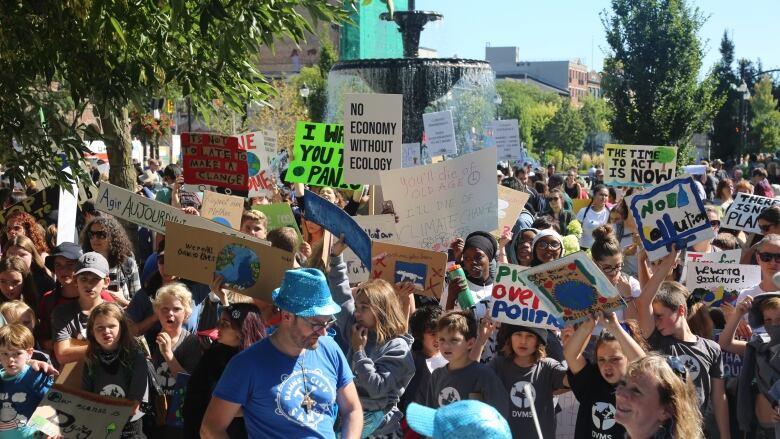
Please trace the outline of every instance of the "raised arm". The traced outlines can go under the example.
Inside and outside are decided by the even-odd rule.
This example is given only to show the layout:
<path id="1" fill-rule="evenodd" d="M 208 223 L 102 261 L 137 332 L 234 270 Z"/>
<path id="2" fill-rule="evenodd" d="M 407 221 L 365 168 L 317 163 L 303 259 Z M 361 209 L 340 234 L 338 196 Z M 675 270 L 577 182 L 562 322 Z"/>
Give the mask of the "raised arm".
<path id="1" fill-rule="evenodd" d="M 661 263 L 653 273 L 646 285 L 642 285 L 642 291 L 640 295 L 636 300 L 637 306 L 638 321 L 644 337 L 647 338 L 652 334 L 655 328 L 655 324 L 653 316 L 652 303 L 661 285 L 671 271 L 678 257 L 678 250 L 674 244 L 670 253 L 664 257 Z"/>
<path id="2" fill-rule="evenodd" d="M 747 342 L 735 339 L 735 335 L 737 328 L 743 320 L 743 316 L 749 311 L 752 305 L 752 297 L 746 296 L 737 306 L 735 310 L 730 315 L 724 328 L 719 337 L 718 343 L 723 350 L 740 355 L 744 355 L 747 344 Z"/>
<path id="3" fill-rule="evenodd" d="M 587 362 L 582 355 L 590 339 L 590 337 L 595 327 L 596 322 L 593 318 L 589 318 L 581 324 L 568 339 L 564 344 L 563 349 L 564 357 L 567 363 L 569 369 L 575 375 L 581 371 L 585 366 Z"/>
<path id="4" fill-rule="evenodd" d="M 637 360 L 645 356 L 645 352 L 641 346 L 632 338 L 620 324 L 615 313 L 613 312 L 603 316 L 602 321 L 605 327 L 611 335 L 613 335 L 618 342 L 624 354 L 629 362 Z"/>

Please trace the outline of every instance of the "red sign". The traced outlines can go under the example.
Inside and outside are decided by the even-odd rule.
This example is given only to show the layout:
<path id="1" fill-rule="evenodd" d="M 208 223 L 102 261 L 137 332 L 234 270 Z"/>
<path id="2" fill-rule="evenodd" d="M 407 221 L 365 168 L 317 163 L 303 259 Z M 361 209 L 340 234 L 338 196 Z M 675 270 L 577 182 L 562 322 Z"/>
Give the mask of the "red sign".
<path id="1" fill-rule="evenodd" d="M 248 168 L 246 152 L 244 147 L 240 145 L 237 137 L 203 133 L 183 133 L 181 138 L 183 153 L 183 170 L 185 182 L 189 184 L 207 185 L 220 187 L 234 191 L 248 191 Z"/>

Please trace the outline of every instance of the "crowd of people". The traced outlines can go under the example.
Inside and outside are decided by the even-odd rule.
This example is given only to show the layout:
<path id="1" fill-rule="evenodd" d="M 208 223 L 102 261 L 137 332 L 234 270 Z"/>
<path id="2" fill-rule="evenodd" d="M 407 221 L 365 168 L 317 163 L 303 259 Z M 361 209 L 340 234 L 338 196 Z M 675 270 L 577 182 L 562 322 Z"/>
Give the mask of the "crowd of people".
<path id="1" fill-rule="evenodd" d="M 81 205 L 77 242 L 57 242 L 57 227 L 20 210 L 6 215 L 0 238 L 0 401 L 0 437 L 34 437 L 27 420 L 52 384 L 53 369 L 77 362 L 82 390 L 137 402 L 121 436 L 127 438 L 476 437 L 555 438 L 560 410 L 558 396 L 571 391 L 579 404 L 573 437 L 606 439 L 772 437 L 780 419 L 780 366 L 775 358 L 780 335 L 780 288 L 773 281 L 780 268 L 780 206 L 767 207 L 758 217 L 759 236 L 720 227 L 735 193 L 746 192 L 774 198 L 780 172 L 774 157 L 751 157 L 743 163 L 703 162 L 705 174 L 694 176 L 716 239 L 677 249 L 659 260 L 648 260 L 625 200 L 632 190 L 605 186 L 603 169 L 595 166 L 582 176 L 573 168 L 560 175 L 552 164 L 545 171 L 526 164 L 497 164 L 497 182 L 530 195 L 513 228 L 500 236 L 478 230 L 452 240 L 450 258 L 466 275 L 448 282 L 440 299 L 417 295 L 411 282 L 392 284 L 380 279 L 351 283 L 344 257 L 344 236 L 325 241 L 323 227 L 306 219 L 303 185 L 278 182 L 268 196 L 247 198 L 240 231 L 295 254 L 295 268 L 286 272 L 270 302 L 229 291 L 219 275 L 207 286 L 166 272 L 164 235 L 140 228 L 130 237 L 120 221 L 97 210 L 89 200 Z M 584 250 L 625 300 L 625 309 L 591 316 L 582 323 L 556 330 L 494 322 L 490 317 L 490 299 L 498 263 L 536 267 Z M 736 301 L 711 308 L 684 285 L 685 251 L 708 253 L 741 249 L 741 263 L 759 265 L 761 282 L 741 292 Z M 150 161 L 148 170 L 139 165 L 137 193 L 198 216 L 202 194 L 188 191 L 178 166 Z M 328 187 L 308 188 L 353 215 L 363 212 L 371 196 L 364 191 L 346 192 Z M 252 205 L 289 202 L 304 236 L 289 227 L 270 229 L 267 218 Z M 19 186 L 0 190 L 4 209 L 22 201 L 35 190 Z M 466 288 L 474 303 L 457 300 Z M 725 357 L 742 369 L 723 366 Z M 575 212 L 575 200 L 589 200 Z M 12 409 L 13 423 L 4 417 Z"/>

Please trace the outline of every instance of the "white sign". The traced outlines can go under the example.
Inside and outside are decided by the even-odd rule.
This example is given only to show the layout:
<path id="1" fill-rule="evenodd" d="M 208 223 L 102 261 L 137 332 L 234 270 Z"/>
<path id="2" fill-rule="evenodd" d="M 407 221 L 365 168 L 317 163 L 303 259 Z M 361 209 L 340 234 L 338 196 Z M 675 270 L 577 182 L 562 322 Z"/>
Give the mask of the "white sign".
<path id="1" fill-rule="evenodd" d="M 521 147 L 518 122 L 516 119 L 511 119 L 507 120 L 499 120 L 493 121 L 492 129 L 493 131 L 493 137 L 497 151 L 498 160 L 515 160 L 519 158 L 521 154 Z"/>
<path id="2" fill-rule="evenodd" d="M 394 215 L 390 214 L 384 215 L 360 215 L 352 217 L 358 224 L 368 234 L 372 241 L 376 241 L 392 243 L 399 243 L 398 239 Z M 351 284 L 368 281 L 370 275 L 371 267 L 366 267 L 351 249 L 347 248 L 344 252 L 344 260 L 347 265 L 347 273 Z"/>
<path id="3" fill-rule="evenodd" d="M 402 150 L 402 112 L 403 94 L 346 94 L 344 104 L 344 142 L 343 165 L 345 182 L 352 184 L 379 184 L 379 176 L 377 172 L 401 168 Z"/>
<path id="4" fill-rule="evenodd" d="M 240 145 L 246 149 L 248 165 L 249 186 L 248 197 L 264 196 L 269 197 L 273 196 L 273 174 L 270 168 L 271 161 L 275 154 L 275 142 L 266 144 L 263 132 L 252 132 L 244 134 L 238 135 Z"/>
<path id="5" fill-rule="evenodd" d="M 745 193 L 735 193 L 734 200 L 727 210 L 724 216 L 725 222 L 722 227 L 735 230 L 742 230 L 749 233 L 763 234 L 758 226 L 758 217 L 763 210 L 775 204 L 780 204 L 780 199 L 764 197 Z"/>
<path id="6" fill-rule="evenodd" d="M 710 306 L 719 306 L 724 302 L 734 305 L 741 290 L 755 286 L 761 282 L 761 268 L 756 265 L 722 264 L 706 262 L 695 262 L 690 264 L 686 278 L 686 286 L 692 293 L 701 288 L 706 292 L 699 292 L 703 301 Z"/>
<path id="7" fill-rule="evenodd" d="M 446 111 L 423 114 L 423 121 L 426 138 L 427 151 L 429 156 L 457 154 L 457 150 L 452 112 L 448 110 Z"/>
<path id="8" fill-rule="evenodd" d="M 496 152 L 495 148 L 487 148 L 474 153 L 431 165 L 381 172 L 380 177 L 384 200 L 391 200 L 399 220 L 397 227 L 400 242 L 404 245 L 438 251 L 446 251 L 451 241 L 457 237 L 464 237 L 476 230 L 491 231 L 498 227 L 497 213 L 498 195 L 495 180 Z"/>
<path id="9" fill-rule="evenodd" d="M 422 163 L 420 145 L 420 143 L 407 143 L 402 145 L 402 150 L 403 154 L 402 167 L 407 168 L 421 165 Z"/>
<path id="10" fill-rule="evenodd" d="M 70 188 L 62 187 L 60 189 L 58 209 L 57 236 L 57 240 L 56 244 L 58 245 L 64 242 L 78 242 L 76 235 L 76 221 L 78 206 L 78 187 L 74 181 Z M 71 174 L 70 167 L 65 167 L 64 172 Z"/>

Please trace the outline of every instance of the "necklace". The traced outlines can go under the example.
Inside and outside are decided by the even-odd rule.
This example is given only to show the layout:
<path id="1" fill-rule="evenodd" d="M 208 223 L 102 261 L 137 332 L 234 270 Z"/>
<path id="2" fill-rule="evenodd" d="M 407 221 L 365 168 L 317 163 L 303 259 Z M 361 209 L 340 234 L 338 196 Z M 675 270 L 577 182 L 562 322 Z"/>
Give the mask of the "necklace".
<path id="1" fill-rule="evenodd" d="M 304 363 L 305 355 L 305 351 L 298 363 L 300 367 L 303 381 L 304 391 L 304 397 L 302 401 L 301 406 L 305 410 L 308 415 L 316 404 L 311 395 L 312 390 L 310 390 L 307 382 L 306 369 Z"/>

